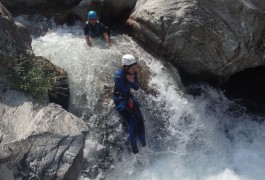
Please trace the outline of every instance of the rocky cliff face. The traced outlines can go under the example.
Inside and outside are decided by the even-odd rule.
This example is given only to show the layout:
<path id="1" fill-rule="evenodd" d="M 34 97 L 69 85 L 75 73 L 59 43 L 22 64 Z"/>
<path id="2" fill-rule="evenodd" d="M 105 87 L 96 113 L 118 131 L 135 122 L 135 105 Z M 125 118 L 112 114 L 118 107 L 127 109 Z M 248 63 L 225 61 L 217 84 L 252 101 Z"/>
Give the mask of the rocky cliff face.
<path id="1" fill-rule="evenodd" d="M 81 169 L 82 159 L 82 154 L 84 143 L 84 134 L 87 130 L 87 127 L 84 122 L 73 115 L 67 112 L 59 106 L 55 104 L 47 104 L 47 102 L 36 102 L 33 98 L 18 91 L 9 88 L 3 84 L 0 84 L 0 162 L 1 166 L 6 167 L 9 171 L 9 177 L 11 172 L 12 176 L 17 178 L 19 177 L 29 179 L 33 178 L 42 179 L 45 177 L 45 179 L 77 179 L 79 173 Z"/>
<path id="2" fill-rule="evenodd" d="M 31 96 L 10 88 L 7 84 L 15 87 L 11 74 L 17 57 L 22 55 L 32 61 L 37 61 L 42 64 L 43 71 L 47 74 L 52 73 L 67 79 L 67 73 L 61 69 L 51 64 L 48 60 L 41 57 L 35 57 L 31 48 L 31 38 L 26 27 L 19 23 L 15 23 L 12 16 L 6 8 L 0 3 L 0 100 L 0 179 L 13 179 L 17 178 L 28 179 L 63 179 L 77 179 L 81 169 L 82 159 L 82 155 L 85 137 L 84 133 L 88 128 L 82 120 L 67 112 L 61 106 L 54 104 L 48 104 L 48 96 L 43 98 L 43 102 L 37 101 Z M 61 89 L 68 89 L 68 86 Z M 68 99 L 68 97 L 63 97 L 63 99 Z"/>
<path id="3" fill-rule="evenodd" d="M 26 27 L 22 24 L 14 21 L 13 17 L 7 9 L 0 3 L 0 37 L 1 35 L 0 44 L 0 82 L 4 82 L 9 85 L 14 87 L 18 86 L 14 82 L 13 76 L 14 72 L 13 66 L 14 68 L 17 58 L 24 57 L 29 60 L 33 61 L 37 61 L 42 65 L 43 71 L 47 74 L 54 74 L 53 76 L 59 77 L 60 83 L 53 88 L 52 93 L 58 95 L 56 97 L 50 94 L 50 98 L 52 102 L 55 102 L 61 105 L 65 108 L 67 108 L 69 96 L 68 77 L 67 72 L 60 68 L 55 66 L 48 60 L 42 57 L 35 57 L 32 50 L 31 45 L 31 38 L 29 32 Z M 54 92 L 58 90 L 58 92 Z"/>
<path id="4" fill-rule="evenodd" d="M 182 0 L 138 0 L 134 11 L 127 22 L 134 29 L 135 33 L 139 40 L 148 45 L 158 52 L 163 54 L 181 69 L 188 73 L 206 80 L 213 79 L 222 80 L 226 80 L 232 75 L 247 68 L 254 67 L 265 64 L 264 53 L 265 14 L 265 6 L 264 1 L 260 0 L 250 1 L 252 0 L 238 0 L 234 1 L 226 0 L 222 1 L 216 0 L 211 1 L 201 0 L 194 0 L 190 1 Z"/>
<path id="5" fill-rule="evenodd" d="M 10 13 L 0 2 L 0 38 L 1 36 L 0 43 L 0 53 L 6 56 L 13 56 L 21 53 L 28 54 L 32 54 L 31 43 L 31 39 L 27 30 L 23 25 L 19 24 L 15 24 L 15 23 L 11 14 Z"/>
<path id="6" fill-rule="evenodd" d="M 0 80 L 7 83 L 9 81 L 8 79 L 9 75 L 9 71 L 12 66 L 14 61 L 14 57 L 23 54 L 27 56 L 29 56 L 33 55 L 32 49 L 31 46 L 31 38 L 26 28 L 21 24 L 16 24 L 13 19 L 13 17 L 9 11 L 3 6 L 1 2 L 0 3 L 0 56 Z"/>

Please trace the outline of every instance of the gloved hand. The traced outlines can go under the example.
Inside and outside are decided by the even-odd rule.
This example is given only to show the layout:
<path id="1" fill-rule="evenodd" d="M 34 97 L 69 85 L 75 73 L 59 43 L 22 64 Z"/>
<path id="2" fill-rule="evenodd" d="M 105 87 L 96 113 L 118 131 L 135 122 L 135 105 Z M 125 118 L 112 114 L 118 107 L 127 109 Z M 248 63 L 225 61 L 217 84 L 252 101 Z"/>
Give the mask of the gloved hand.
<path id="1" fill-rule="evenodd" d="M 122 102 L 120 103 L 116 106 L 117 111 L 118 110 L 124 110 L 126 108 L 126 104 L 124 102 Z"/>

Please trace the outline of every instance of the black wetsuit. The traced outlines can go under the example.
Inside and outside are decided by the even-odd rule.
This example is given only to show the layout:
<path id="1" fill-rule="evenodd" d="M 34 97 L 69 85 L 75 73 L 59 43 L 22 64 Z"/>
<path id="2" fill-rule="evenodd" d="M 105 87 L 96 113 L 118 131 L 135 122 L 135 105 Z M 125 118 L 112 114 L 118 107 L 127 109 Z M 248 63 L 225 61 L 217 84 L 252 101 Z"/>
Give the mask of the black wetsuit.
<path id="1" fill-rule="evenodd" d="M 114 93 L 113 98 L 116 108 L 119 112 L 126 120 L 129 126 L 129 133 L 130 133 L 129 137 L 131 144 L 133 153 L 137 153 L 139 152 L 137 146 L 137 137 L 140 139 L 142 146 L 146 146 L 145 135 L 145 130 L 143 118 L 142 114 L 139 107 L 139 103 L 135 100 L 133 95 L 131 94 L 130 90 L 132 87 L 135 91 L 139 89 L 138 77 L 136 72 L 135 71 L 134 78 L 134 83 L 129 82 L 127 78 L 126 77 L 126 72 L 120 68 L 116 72 L 114 77 L 115 85 Z"/>
<path id="2" fill-rule="evenodd" d="M 99 37 L 103 35 L 103 33 L 108 33 L 109 36 L 110 34 L 109 28 L 102 23 L 98 21 L 97 21 L 95 25 L 93 25 L 87 21 L 84 28 L 84 34 L 89 36 L 93 38 Z"/>

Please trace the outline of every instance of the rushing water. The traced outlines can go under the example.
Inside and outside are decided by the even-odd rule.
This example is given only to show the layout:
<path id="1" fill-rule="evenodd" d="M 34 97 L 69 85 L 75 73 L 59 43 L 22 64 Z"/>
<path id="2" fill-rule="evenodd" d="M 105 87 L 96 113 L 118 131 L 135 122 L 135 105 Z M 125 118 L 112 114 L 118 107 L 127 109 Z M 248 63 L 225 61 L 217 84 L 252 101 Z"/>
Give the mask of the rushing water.
<path id="1" fill-rule="evenodd" d="M 168 180 L 262 180 L 265 176 L 265 125 L 262 117 L 245 114 L 243 108 L 228 100 L 221 91 L 212 88 L 206 85 L 194 85 L 185 89 L 181 84 L 177 71 L 161 59 L 150 54 L 143 49 L 131 38 L 124 34 L 115 34 L 110 38 L 113 44 L 111 48 L 106 48 L 104 41 L 100 40 L 93 41 L 93 48 L 87 47 L 83 34 L 82 26 L 78 25 L 71 27 L 64 26 L 54 28 L 45 35 L 33 39 L 32 46 L 36 55 L 47 57 L 55 64 L 63 68 L 69 73 L 71 94 L 69 111 L 82 118 L 88 125 L 90 129 L 86 141 L 84 152 L 84 170 L 80 176 L 82 180 L 97 179 Z M 136 155 L 131 153 L 127 135 L 120 123 L 120 118 L 114 109 L 110 96 L 113 85 L 113 74 L 120 64 L 121 58 L 124 53 L 134 54 L 149 73 L 150 78 L 147 85 L 152 91 L 148 92 L 141 90 L 135 93 L 141 104 L 146 126 L 147 142 L 147 148 L 140 148 L 140 153 Z M 198 92 L 196 96 L 189 95 L 186 90 L 192 90 Z"/>

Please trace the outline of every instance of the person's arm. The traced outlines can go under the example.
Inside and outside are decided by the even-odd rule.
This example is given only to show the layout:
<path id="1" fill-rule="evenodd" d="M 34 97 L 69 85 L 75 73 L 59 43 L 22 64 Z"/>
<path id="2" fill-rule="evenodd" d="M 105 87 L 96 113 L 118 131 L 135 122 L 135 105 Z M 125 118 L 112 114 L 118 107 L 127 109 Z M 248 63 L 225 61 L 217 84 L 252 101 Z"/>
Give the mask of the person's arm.
<path id="1" fill-rule="evenodd" d="M 110 42 L 110 38 L 107 32 L 106 32 L 104 33 L 103 34 L 103 35 L 107 44 L 110 46 L 111 46 Z"/>
<path id="2" fill-rule="evenodd" d="M 130 74 L 126 75 L 127 80 L 131 83 L 131 88 L 135 89 L 133 90 L 138 90 L 139 88 L 138 77 L 136 71 L 134 74 Z"/>
<path id="3" fill-rule="evenodd" d="M 102 31 L 102 33 L 105 39 L 107 45 L 108 44 L 110 46 L 111 46 L 110 39 L 110 34 L 109 36 L 110 32 L 109 28 L 102 23 L 100 21 L 100 27 Z"/>
<path id="4" fill-rule="evenodd" d="M 91 47 L 92 46 L 89 35 L 89 26 L 88 28 L 87 23 L 84 28 L 84 33 L 86 42 L 89 47 Z"/>
<path id="5" fill-rule="evenodd" d="M 92 46 L 89 35 L 86 35 L 85 37 L 87 45 L 91 47 Z"/>
<path id="6" fill-rule="evenodd" d="M 134 78 L 134 82 L 132 83 L 132 87 L 134 90 L 138 90 L 139 88 L 138 76 L 136 72 L 135 71 Z"/>
<path id="7" fill-rule="evenodd" d="M 128 80 L 124 80 L 125 77 L 119 72 L 117 72 L 116 74 L 115 72 L 114 82 L 115 80 L 115 85 L 119 92 L 125 96 L 126 96 L 128 92 L 132 86 L 132 85 Z"/>

